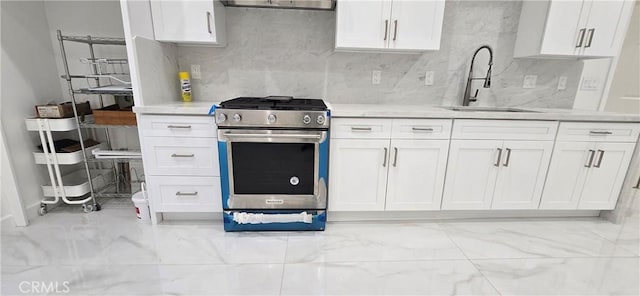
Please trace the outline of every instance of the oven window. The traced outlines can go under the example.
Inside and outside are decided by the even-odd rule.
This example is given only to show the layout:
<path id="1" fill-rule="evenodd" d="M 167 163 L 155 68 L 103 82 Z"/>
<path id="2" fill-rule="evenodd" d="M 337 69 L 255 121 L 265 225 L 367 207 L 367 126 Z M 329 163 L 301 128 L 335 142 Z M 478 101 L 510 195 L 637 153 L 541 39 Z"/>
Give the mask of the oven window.
<path id="1" fill-rule="evenodd" d="M 242 142 L 231 143 L 234 190 L 234 194 L 279 194 L 310 195 L 314 194 L 314 154 L 315 144 L 309 143 L 264 143 Z"/>

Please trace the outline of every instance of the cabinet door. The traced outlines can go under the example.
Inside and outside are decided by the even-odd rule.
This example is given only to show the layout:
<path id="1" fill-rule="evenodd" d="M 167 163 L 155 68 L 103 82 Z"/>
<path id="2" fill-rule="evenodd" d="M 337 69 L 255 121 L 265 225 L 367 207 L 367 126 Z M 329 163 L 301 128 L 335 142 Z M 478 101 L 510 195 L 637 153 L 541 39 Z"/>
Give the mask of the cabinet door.
<path id="1" fill-rule="evenodd" d="M 502 147 L 502 141 L 496 140 L 452 140 L 451 143 L 442 206 L 442 210 L 467 209 L 489 209 L 491 205 L 491 201 L 495 186 L 498 170 L 499 154 L 498 149 Z"/>
<path id="2" fill-rule="evenodd" d="M 635 143 L 598 143 L 596 146 L 596 155 L 594 159 L 593 164 L 588 173 L 581 198 L 578 207 L 580 209 L 588 209 L 605 210 L 614 209 L 628 168 L 630 163 Z"/>
<path id="3" fill-rule="evenodd" d="M 160 41 L 183 42 L 217 43 L 215 25 L 217 16 L 214 13 L 214 0 L 166 0 L 161 1 L 151 1 L 151 8 L 155 37 L 155 39 Z M 222 9 L 220 6 L 215 8 Z"/>
<path id="4" fill-rule="evenodd" d="M 390 161 L 385 210 L 440 210 L 449 143 L 449 140 L 391 140 Z"/>
<path id="5" fill-rule="evenodd" d="M 336 48 L 365 49 L 387 49 L 390 31 L 391 0 L 362 1 L 354 0 L 342 0 L 337 2 L 336 31 Z"/>
<path id="6" fill-rule="evenodd" d="M 580 1 L 552 0 L 549 7 L 540 53 L 551 55 L 579 55 L 581 48 L 580 43 L 584 44 L 586 23 L 588 14 L 588 2 Z"/>
<path id="7" fill-rule="evenodd" d="M 549 166 L 553 145 L 553 141 L 505 141 L 500 170 L 499 172 L 491 209 L 536 209 L 538 208 L 543 189 L 547 171 Z"/>
<path id="8" fill-rule="evenodd" d="M 591 2 L 591 7 L 586 27 L 587 31 L 585 37 L 585 41 L 583 55 L 588 56 L 614 56 L 617 54 L 616 47 L 616 34 L 623 31 L 619 28 L 624 24 L 621 23 L 625 2 L 621 0 L 613 0 L 605 1 L 597 0 Z"/>
<path id="9" fill-rule="evenodd" d="M 576 209 L 581 195 L 589 167 L 593 162 L 593 158 L 595 154 L 595 145 L 591 142 L 563 142 L 561 141 L 556 143 L 553 153 L 545 186 L 539 209 Z"/>
<path id="10" fill-rule="evenodd" d="M 330 151 L 329 210 L 334 211 L 384 210 L 387 178 L 387 168 L 389 164 L 389 155 L 388 150 L 389 140 L 337 139 L 332 139 Z"/>
<path id="11" fill-rule="evenodd" d="M 436 50 L 440 48 L 440 43 L 444 12 L 444 0 L 398 1 L 393 1 L 392 10 L 391 25 L 389 28 L 390 48 L 404 50 Z"/>

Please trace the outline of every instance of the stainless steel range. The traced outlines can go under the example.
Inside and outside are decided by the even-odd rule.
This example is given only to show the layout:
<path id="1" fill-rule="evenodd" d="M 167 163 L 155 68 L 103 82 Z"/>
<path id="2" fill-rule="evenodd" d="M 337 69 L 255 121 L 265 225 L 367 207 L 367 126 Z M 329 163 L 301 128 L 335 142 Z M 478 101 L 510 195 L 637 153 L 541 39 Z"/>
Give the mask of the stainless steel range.
<path id="1" fill-rule="evenodd" d="M 326 218 L 330 112 L 323 100 L 286 97 L 268 97 L 264 98 L 242 97 L 223 102 L 215 110 L 215 116 L 218 127 L 218 144 L 220 161 L 225 230 L 230 231 L 259 230 L 324 230 Z"/>

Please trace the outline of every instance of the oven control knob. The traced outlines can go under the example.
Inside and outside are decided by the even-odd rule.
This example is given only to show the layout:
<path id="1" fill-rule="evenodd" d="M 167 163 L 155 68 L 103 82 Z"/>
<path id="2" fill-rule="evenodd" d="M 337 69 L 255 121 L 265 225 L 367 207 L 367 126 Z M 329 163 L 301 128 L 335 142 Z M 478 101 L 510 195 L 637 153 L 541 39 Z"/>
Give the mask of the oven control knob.
<path id="1" fill-rule="evenodd" d="M 267 118 L 268 122 L 268 123 L 272 124 L 276 122 L 277 118 L 276 115 L 272 114 L 269 114 Z"/>
<path id="2" fill-rule="evenodd" d="M 233 120 L 236 122 L 240 122 L 241 120 L 241 115 L 236 113 L 236 114 L 233 115 Z"/>
<path id="3" fill-rule="evenodd" d="M 304 115 L 303 119 L 303 123 L 305 124 L 309 124 L 311 121 L 311 117 L 307 114 L 305 115 Z"/>
<path id="4" fill-rule="evenodd" d="M 225 121 L 226 121 L 227 117 L 224 113 L 219 113 L 217 116 L 217 122 L 221 123 Z"/>
<path id="5" fill-rule="evenodd" d="M 320 125 L 324 124 L 325 120 L 325 117 L 323 115 L 319 115 L 316 120 L 316 122 Z"/>

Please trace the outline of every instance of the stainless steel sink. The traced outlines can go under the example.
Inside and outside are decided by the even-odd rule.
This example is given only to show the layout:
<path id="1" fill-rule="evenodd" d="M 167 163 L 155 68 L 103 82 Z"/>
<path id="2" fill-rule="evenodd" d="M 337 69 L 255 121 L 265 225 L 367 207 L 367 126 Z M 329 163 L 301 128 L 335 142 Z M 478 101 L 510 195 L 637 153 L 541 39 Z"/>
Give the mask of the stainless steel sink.
<path id="1" fill-rule="evenodd" d="M 539 113 L 538 111 L 534 111 L 530 110 L 516 108 L 504 107 L 478 107 L 472 106 L 466 107 L 468 106 L 455 106 L 453 107 L 444 107 L 442 108 L 454 111 L 473 112 L 520 112 Z"/>

